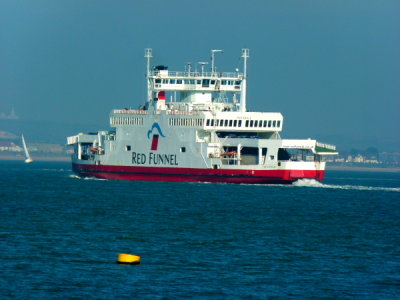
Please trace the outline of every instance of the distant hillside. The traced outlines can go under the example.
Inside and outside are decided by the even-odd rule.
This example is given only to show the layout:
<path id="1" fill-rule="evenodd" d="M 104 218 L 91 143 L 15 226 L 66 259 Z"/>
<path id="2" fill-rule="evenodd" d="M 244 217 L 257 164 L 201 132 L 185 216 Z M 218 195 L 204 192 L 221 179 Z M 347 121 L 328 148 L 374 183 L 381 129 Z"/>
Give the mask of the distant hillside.
<path id="1" fill-rule="evenodd" d="M 107 130 L 109 127 L 99 124 L 72 124 L 52 122 L 38 121 L 14 120 L 0 120 L 0 132 L 2 132 L 0 139 L 6 139 L 8 140 L 19 139 L 23 133 L 25 137 L 30 143 L 49 143 L 66 144 L 66 137 L 68 136 L 77 134 L 81 132 L 96 132 L 99 130 Z"/>

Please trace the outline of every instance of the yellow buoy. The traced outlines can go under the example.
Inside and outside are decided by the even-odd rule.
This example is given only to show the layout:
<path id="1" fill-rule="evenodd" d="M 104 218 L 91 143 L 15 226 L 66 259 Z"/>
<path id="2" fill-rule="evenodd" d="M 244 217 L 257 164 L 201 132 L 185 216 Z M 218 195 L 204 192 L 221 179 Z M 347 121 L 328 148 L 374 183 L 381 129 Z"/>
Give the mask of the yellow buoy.
<path id="1" fill-rule="evenodd" d="M 140 256 L 133 255 L 129 254 L 119 254 L 117 262 L 119 264 L 140 264 Z"/>

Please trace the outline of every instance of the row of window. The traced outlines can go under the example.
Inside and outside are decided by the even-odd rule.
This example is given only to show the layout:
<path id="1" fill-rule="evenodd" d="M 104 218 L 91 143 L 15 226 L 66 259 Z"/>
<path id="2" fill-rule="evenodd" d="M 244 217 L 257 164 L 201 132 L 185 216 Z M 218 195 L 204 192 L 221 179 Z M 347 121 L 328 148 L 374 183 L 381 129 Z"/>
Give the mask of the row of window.
<path id="1" fill-rule="evenodd" d="M 198 79 L 162 79 L 158 78 L 154 80 L 156 84 L 190 84 L 194 85 L 195 84 L 205 86 L 214 85 L 218 82 L 217 80 L 203 79 L 202 80 Z M 222 85 L 240 85 L 242 81 L 236 80 L 238 81 L 232 80 L 221 80 L 220 83 Z"/>
<path id="2" fill-rule="evenodd" d="M 257 128 L 280 128 L 281 124 L 281 120 L 245 120 L 244 126 L 246 127 Z M 242 127 L 242 120 L 221 120 L 207 119 L 206 122 L 206 126 L 210 126 L 229 127 Z"/>
<path id="3" fill-rule="evenodd" d="M 207 119 L 206 122 L 206 126 L 210 126 L 229 127 L 241 127 L 242 125 L 242 120 L 224 120 L 216 119 L 218 120 L 211 119 Z"/>
<path id="4" fill-rule="evenodd" d="M 249 127 L 270 128 L 280 128 L 281 124 L 281 121 L 279 120 L 246 120 L 245 127 Z"/>
<path id="5" fill-rule="evenodd" d="M 206 126 L 217 127 L 242 127 L 244 122 L 244 127 L 251 128 L 280 128 L 281 124 L 281 120 L 247 120 L 243 121 L 241 120 L 213 119 L 206 119 Z M 198 118 L 169 118 L 169 126 L 201 127 L 203 126 L 205 120 Z M 141 117 L 111 117 L 110 121 L 111 125 L 143 125 L 145 120 Z"/>
<path id="6" fill-rule="evenodd" d="M 202 127 L 203 125 L 203 119 L 184 118 L 170 118 L 169 121 L 169 126 L 183 126 Z"/>
<path id="7" fill-rule="evenodd" d="M 111 117 L 110 120 L 110 124 L 113 125 L 143 125 L 144 123 L 144 122 L 143 118 L 139 117 Z"/>

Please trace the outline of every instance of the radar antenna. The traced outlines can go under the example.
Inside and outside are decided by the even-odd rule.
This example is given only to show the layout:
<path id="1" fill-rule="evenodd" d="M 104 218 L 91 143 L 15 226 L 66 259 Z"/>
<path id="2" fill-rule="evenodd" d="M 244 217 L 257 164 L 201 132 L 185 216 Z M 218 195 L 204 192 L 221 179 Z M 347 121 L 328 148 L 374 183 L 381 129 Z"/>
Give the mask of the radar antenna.
<path id="1" fill-rule="evenodd" d="M 208 62 L 198 62 L 199 65 L 201 65 L 201 76 L 204 76 L 204 68 L 207 63 L 208 65 Z"/>
<path id="2" fill-rule="evenodd" d="M 211 72 L 214 74 L 216 72 L 215 63 L 215 53 L 221 53 L 224 51 L 222 50 L 215 49 L 211 50 Z"/>

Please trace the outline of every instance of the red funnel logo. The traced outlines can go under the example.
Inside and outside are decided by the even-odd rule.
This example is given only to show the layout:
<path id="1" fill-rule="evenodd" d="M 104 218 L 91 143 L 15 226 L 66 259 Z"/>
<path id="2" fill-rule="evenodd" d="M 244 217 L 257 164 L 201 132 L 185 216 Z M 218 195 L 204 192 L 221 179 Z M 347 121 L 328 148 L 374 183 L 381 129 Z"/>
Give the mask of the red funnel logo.
<path id="1" fill-rule="evenodd" d="M 147 133 L 148 140 L 152 134 L 151 150 L 156 151 L 158 148 L 158 144 L 159 136 L 165 137 L 165 135 L 163 134 L 161 129 L 158 123 L 156 122 L 155 122 Z M 153 134 L 154 129 L 155 130 L 159 133 L 157 134 Z"/>

